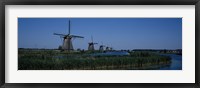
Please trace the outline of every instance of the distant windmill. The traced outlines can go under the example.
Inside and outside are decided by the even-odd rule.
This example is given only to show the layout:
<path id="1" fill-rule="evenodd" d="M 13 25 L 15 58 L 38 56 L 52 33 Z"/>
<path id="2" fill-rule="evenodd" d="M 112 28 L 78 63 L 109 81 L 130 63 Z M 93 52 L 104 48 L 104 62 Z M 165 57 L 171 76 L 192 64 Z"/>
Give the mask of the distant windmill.
<path id="1" fill-rule="evenodd" d="M 88 50 L 92 51 L 95 50 L 94 47 L 95 44 L 99 44 L 98 43 L 94 43 L 93 41 L 93 37 L 91 35 L 91 38 L 92 42 L 87 43 L 89 44 L 88 49 Z"/>
<path id="2" fill-rule="evenodd" d="M 110 48 L 111 52 L 113 49 L 111 46 Z"/>
<path id="3" fill-rule="evenodd" d="M 106 51 L 112 51 L 114 49 L 111 47 L 107 46 L 106 49 Z"/>
<path id="4" fill-rule="evenodd" d="M 104 47 L 105 47 L 107 46 L 103 45 L 103 42 L 101 46 L 100 44 L 99 51 L 103 52 L 104 51 Z"/>
<path id="5" fill-rule="evenodd" d="M 70 19 L 69 21 L 69 27 L 68 34 L 60 34 L 54 33 L 54 35 L 57 35 L 61 37 L 62 39 L 63 37 L 63 42 L 62 49 L 65 50 L 69 50 L 67 51 L 74 50 L 73 48 L 72 41 L 71 39 L 74 38 L 85 38 L 81 36 L 71 35 L 70 32 Z"/>
<path id="6" fill-rule="evenodd" d="M 106 50 L 107 51 L 111 50 L 110 49 L 107 45 Z"/>
<path id="7" fill-rule="evenodd" d="M 109 47 L 112 52 L 113 49 L 112 44 L 111 47 Z"/>

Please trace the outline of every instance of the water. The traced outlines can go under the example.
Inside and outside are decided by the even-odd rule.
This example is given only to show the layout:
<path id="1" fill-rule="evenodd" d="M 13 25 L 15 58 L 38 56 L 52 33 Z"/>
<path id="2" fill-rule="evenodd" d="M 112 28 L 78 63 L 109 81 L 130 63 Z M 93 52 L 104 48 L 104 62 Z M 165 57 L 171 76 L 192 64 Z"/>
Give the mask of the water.
<path id="1" fill-rule="evenodd" d="M 170 56 L 172 59 L 172 63 L 170 65 L 163 67 L 162 67 L 158 70 L 182 70 L 182 55 L 170 54 L 162 54 L 160 55 Z"/>
<path id="2" fill-rule="evenodd" d="M 131 55 L 127 52 L 123 51 L 118 52 L 120 51 L 112 51 L 112 52 L 98 53 L 91 54 L 91 56 L 122 56 Z"/>

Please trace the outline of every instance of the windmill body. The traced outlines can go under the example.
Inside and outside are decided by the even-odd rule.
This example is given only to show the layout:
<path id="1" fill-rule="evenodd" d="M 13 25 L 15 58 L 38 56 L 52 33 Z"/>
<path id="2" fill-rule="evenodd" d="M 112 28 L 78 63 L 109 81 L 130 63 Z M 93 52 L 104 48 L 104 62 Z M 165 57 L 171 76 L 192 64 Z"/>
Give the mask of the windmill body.
<path id="1" fill-rule="evenodd" d="M 105 45 L 104 47 L 104 45 L 100 45 L 99 50 L 99 51 L 103 52 L 104 50 Z"/>
<path id="2" fill-rule="evenodd" d="M 94 50 L 94 44 L 92 43 L 87 43 L 89 44 L 88 49 L 89 50 Z"/>
<path id="3" fill-rule="evenodd" d="M 73 47 L 72 42 L 71 38 L 72 39 L 71 37 L 66 37 L 63 39 L 63 43 L 62 48 L 64 50 L 74 50 Z"/>
<path id="4" fill-rule="evenodd" d="M 60 34 L 54 33 L 54 35 L 57 35 L 61 37 L 62 39 L 63 37 L 63 42 L 62 49 L 65 50 L 71 51 L 75 49 L 73 49 L 72 38 L 85 38 L 81 36 L 71 35 L 70 32 L 70 20 L 69 22 L 69 30 L 68 34 Z"/>
<path id="5" fill-rule="evenodd" d="M 98 43 L 96 43 L 90 42 L 92 43 L 87 43 L 89 44 L 88 49 L 89 50 L 93 51 L 94 49 L 95 51 L 94 45 Z"/>
<path id="6" fill-rule="evenodd" d="M 88 49 L 90 51 L 94 51 L 95 50 L 94 45 L 99 43 L 94 43 L 93 40 L 93 36 L 91 39 L 92 39 L 92 42 L 88 43 L 89 44 Z"/>

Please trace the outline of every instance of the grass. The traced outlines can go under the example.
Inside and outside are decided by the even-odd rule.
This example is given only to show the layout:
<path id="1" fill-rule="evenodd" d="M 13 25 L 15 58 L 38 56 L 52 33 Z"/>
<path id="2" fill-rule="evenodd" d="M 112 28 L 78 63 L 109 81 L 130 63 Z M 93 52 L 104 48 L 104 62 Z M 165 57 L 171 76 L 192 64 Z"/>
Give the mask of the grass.
<path id="1" fill-rule="evenodd" d="M 128 56 L 89 56 L 79 52 L 71 52 L 70 54 L 66 52 L 61 52 L 53 50 L 19 50 L 18 55 L 18 69 L 21 70 L 107 70 L 130 69 L 147 69 L 150 67 L 167 65 L 167 64 L 171 63 L 171 58 L 167 56 L 162 56 L 155 53 L 147 52 L 130 52 L 130 55 Z M 61 58 L 55 56 L 62 56 Z"/>

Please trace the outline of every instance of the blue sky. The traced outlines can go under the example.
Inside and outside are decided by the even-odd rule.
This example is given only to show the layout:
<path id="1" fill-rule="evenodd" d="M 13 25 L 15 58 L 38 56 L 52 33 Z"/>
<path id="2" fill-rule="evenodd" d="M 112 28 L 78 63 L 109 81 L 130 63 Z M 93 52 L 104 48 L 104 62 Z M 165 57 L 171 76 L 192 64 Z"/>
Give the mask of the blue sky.
<path id="1" fill-rule="evenodd" d="M 93 40 L 99 44 L 95 46 L 95 49 L 98 49 L 100 44 L 104 43 L 103 44 L 108 46 L 112 46 L 113 48 L 118 50 L 123 49 L 178 49 L 182 49 L 182 18 L 69 18 L 18 18 L 18 48 L 48 48 L 50 49 L 55 48 L 59 48 L 57 47 L 63 43 L 59 36 L 52 34 L 55 33 L 68 34 L 68 26 L 69 19 L 71 22 L 71 34 L 76 35 L 83 36 L 85 39 L 78 39 L 80 38 L 73 39 L 73 45 L 74 49 L 78 48 L 87 50 L 88 46 L 88 42 L 91 42 L 91 36 L 93 36 Z"/>

